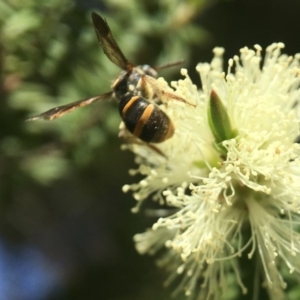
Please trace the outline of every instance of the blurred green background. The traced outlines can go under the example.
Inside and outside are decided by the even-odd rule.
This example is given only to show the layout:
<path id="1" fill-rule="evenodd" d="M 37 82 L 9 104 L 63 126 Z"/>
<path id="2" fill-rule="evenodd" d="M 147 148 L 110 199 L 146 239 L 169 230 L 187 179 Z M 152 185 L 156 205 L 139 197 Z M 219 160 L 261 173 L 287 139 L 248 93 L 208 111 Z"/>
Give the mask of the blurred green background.
<path id="1" fill-rule="evenodd" d="M 213 46 L 225 46 L 227 59 L 238 53 L 242 46 L 251 47 L 257 43 L 264 47 L 271 43 L 280 41 L 286 43 L 286 53 L 293 54 L 300 51 L 299 25 L 300 11 L 300 1 L 296 0 L 219 0 L 155 0 L 151 1 L 143 0 L 85 0 L 1 0 L 0 5 L 0 67 L 1 73 L 0 98 L 0 300 L 63 300 L 72 299 L 137 300 L 170 299 L 171 290 L 162 287 L 166 274 L 155 266 L 153 258 L 140 256 L 135 252 L 132 235 L 143 231 L 155 221 L 143 214 L 133 215 L 129 209 L 136 204 L 130 194 L 122 194 L 121 185 L 139 180 L 128 175 L 128 170 L 134 167 L 133 154 L 119 150 L 122 141 L 118 139 L 118 128 L 120 121 L 115 101 L 104 101 L 81 109 L 53 122 L 40 121 L 25 123 L 25 118 L 55 106 L 107 92 L 119 71 L 104 55 L 97 41 L 90 16 L 92 10 L 106 18 L 116 39 L 127 58 L 135 64 L 146 63 L 155 66 L 165 63 L 185 59 L 184 64 L 196 84 L 201 85 L 195 70 L 196 63 L 211 60 Z M 168 81 L 180 78 L 180 67 L 173 67 L 160 72 Z M 299 299 L 298 291 L 290 289 L 288 299 Z M 252 272 L 249 261 L 245 259 L 243 269 L 249 269 L 250 279 Z M 244 299 L 251 299 L 251 285 L 250 292 Z M 176 299 L 186 299 L 183 294 Z"/>

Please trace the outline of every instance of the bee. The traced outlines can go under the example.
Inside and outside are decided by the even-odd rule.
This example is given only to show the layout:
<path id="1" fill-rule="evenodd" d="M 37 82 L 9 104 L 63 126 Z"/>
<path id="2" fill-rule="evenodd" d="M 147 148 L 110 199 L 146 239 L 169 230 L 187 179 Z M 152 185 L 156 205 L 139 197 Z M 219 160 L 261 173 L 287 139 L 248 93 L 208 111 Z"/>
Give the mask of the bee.
<path id="1" fill-rule="evenodd" d="M 155 104 L 151 100 L 159 99 L 165 97 L 181 101 L 187 103 L 184 99 L 174 94 L 165 91 L 158 87 L 156 80 L 158 76 L 157 70 L 167 67 L 177 65 L 183 62 L 170 63 L 156 68 L 147 65 L 135 66 L 127 60 L 118 45 L 114 39 L 107 22 L 99 15 L 92 11 L 91 16 L 96 35 L 105 55 L 107 56 L 109 60 L 122 69 L 117 79 L 113 82 L 111 91 L 100 95 L 53 108 L 47 111 L 29 118 L 25 121 L 33 121 L 38 119 L 51 120 L 55 119 L 80 107 L 82 107 L 104 99 L 115 98 L 119 103 L 119 112 L 127 130 L 140 140 L 146 143 L 160 143 L 172 137 L 174 133 L 174 126 L 168 115 Z"/>

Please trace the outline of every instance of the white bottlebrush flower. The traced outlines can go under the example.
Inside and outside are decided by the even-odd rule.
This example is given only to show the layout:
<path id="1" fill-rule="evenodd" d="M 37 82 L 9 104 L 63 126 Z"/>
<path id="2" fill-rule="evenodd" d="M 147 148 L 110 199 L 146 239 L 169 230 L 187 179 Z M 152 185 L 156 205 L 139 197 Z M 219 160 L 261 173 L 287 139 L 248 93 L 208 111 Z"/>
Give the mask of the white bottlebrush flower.
<path id="1" fill-rule="evenodd" d="M 287 268 L 297 280 L 300 270 L 300 171 L 300 146 L 294 141 L 299 135 L 300 55 L 290 56 L 281 53 L 282 42 L 267 47 L 263 60 L 260 46 L 256 45 L 253 50 L 246 48 L 240 49 L 240 55 L 229 59 L 227 73 L 222 70 L 224 49 L 214 48 L 214 57 L 211 63 L 200 63 L 197 68 L 201 78 L 202 87 L 199 91 L 188 76 L 186 70 L 181 70 L 186 79 L 171 83 L 176 93 L 197 107 L 171 99 L 160 107 L 171 117 L 176 129 L 174 137 L 156 146 L 159 151 L 142 144 L 126 145 L 136 154 L 137 170 L 132 170 L 131 174 L 141 174 L 144 178 L 138 183 L 124 186 L 124 191 L 132 190 L 137 203 L 136 212 L 144 200 L 149 197 L 171 208 L 169 213 L 162 217 L 146 232 L 135 236 L 136 246 L 140 253 L 155 253 L 159 250 L 166 249 L 159 263 L 171 271 L 169 281 L 182 279 L 176 290 L 196 299 L 215 299 L 226 298 L 229 287 L 240 286 L 242 294 L 251 289 L 258 290 L 261 284 L 265 286 L 271 299 L 285 299 L 284 291 L 286 287 L 283 274 Z M 240 264 L 242 256 L 254 261 L 258 276 L 254 276 L 254 286 L 246 287 L 242 281 L 243 268 Z M 170 90 L 163 79 L 158 79 L 159 84 Z"/>

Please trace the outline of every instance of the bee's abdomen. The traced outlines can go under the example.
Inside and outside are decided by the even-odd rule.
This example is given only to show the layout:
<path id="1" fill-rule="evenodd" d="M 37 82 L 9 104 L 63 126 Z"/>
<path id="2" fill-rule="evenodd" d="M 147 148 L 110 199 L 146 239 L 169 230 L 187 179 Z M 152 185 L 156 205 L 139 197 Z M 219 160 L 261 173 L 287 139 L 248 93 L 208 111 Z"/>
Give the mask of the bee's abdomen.
<path id="1" fill-rule="evenodd" d="M 127 94 L 121 98 L 119 105 L 119 110 L 124 123 L 127 129 L 135 136 L 144 141 L 148 143 L 158 143 L 162 142 L 171 137 L 174 133 L 174 128 L 172 123 L 168 116 L 160 109 L 155 105 L 151 103 L 144 98 L 139 96 L 134 96 L 131 94 Z"/>

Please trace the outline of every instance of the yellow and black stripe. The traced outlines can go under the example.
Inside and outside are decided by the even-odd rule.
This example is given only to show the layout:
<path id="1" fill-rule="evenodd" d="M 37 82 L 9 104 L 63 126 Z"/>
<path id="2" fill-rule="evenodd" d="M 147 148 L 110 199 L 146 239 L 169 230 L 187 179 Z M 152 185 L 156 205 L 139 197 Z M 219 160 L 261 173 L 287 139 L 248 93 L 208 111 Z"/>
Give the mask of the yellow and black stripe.
<path id="1" fill-rule="evenodd" d="M 173 136 L 174 132 L 174 127 L 170 119 L 161 109 L 144 98 L 140 96 L 135 96 L 131 93 L 127 93 L 127 94 L 121 97 L 119 105 L 119 111 L 123 121 L 126 127 L 132 134 L 140 139 L 145 142 L 150 143 L 159 143 L 164 141 Z"/>

